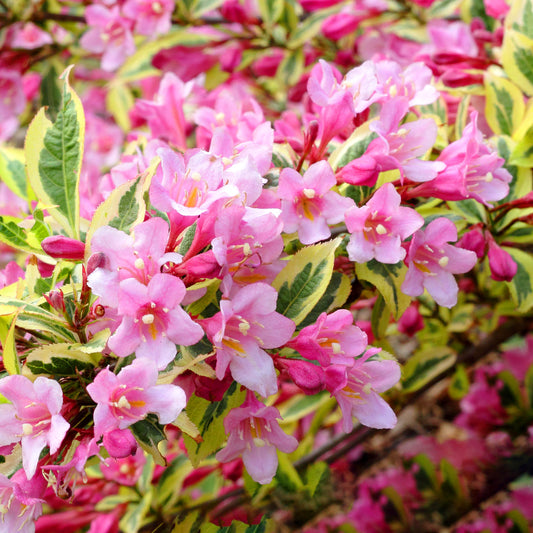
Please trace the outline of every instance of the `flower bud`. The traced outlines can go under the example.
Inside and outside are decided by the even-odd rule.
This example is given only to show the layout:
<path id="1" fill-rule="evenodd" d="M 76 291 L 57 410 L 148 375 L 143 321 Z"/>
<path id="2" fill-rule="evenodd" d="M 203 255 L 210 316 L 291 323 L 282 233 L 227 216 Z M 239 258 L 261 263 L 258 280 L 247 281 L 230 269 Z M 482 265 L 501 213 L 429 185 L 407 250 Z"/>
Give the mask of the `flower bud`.
<path id="1" fill-rule="evenodd" d="M 60 235 L 56 235 L 45 238 L 42 242 L 41 246 L 44 252 L 51 257 L 58 259 L 62 259 L 74 261 L 79 261 L 83 260 L 85 251 L 85 244 L 80 241 Z"/>
<path id="2" fill-rule="evenodd" d="M 489 244 L 488 255 L 489 265 L 491 272 L 491 278 L 497 281 L 511 281 L 517 272 L 517 265 L 509 253 L 504 250 L 498 245 L 490 234 L 487 234 L 488 246 Z"/>
<path id="3" fill-rule="evenodd" d="M 324 372 L 320 367 L 310 362 L 298 359 L 278 359 L 278 364 L 281 364 L 288 372 L 291 378 L 298 387 L 303 390 L 306 395 L 313 395 L 323 390 L 325 386 L 324 379 Z"/>

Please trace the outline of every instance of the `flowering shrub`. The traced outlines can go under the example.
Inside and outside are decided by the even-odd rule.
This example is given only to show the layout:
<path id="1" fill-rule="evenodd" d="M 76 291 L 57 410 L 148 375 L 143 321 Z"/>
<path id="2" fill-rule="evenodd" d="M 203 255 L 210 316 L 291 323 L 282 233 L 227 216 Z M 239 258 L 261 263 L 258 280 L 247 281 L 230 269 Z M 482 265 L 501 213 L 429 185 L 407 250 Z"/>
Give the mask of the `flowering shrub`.
<path id="1" fill-rule="evenodd" d="M 0 2 L 0 344 L 0 531 L 41 532 L 315 532 L 458 531 L 529 531 L 533 524 L 533 335 L 533 194 L 532 189 L 533 5 L 531 0 L 387 0 L 183 0 L 121 0 L 33 2 Z"/>

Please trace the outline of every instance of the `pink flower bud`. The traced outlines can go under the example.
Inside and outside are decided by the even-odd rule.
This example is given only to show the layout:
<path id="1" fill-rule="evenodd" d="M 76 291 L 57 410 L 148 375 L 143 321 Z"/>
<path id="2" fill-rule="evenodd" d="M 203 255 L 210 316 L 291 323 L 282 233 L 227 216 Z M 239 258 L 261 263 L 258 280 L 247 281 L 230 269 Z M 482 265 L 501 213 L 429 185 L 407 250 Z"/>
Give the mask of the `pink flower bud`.
<path id="1" fill-rule="evenodd" d="M 291 378 L 297 386 L 303 390 L 305 394 L 310 395 L 316 394 L 325 388 L 324 377 L 324 372 L 322 368 L 310 362 L 298 359 L 279 359 L 278 361 L 282 366 L 286 368 Z"/>
<path id="2" fill-rule="evenodd" d="M 475 252 L 478 259 L 484 258 L 485 252 L 485 239 L 482 233 L 479 228 L 473 228 L 473 229 L 465 233 L 457 243 L 457 245 L 461 248 Z"/>
<path id="3" fill-rule="evenodd" d="M 411 337 L 417 332 L 424 328 L 424 323 L 423 319 L 418 310 L 418 304 L 413 304 L 409 306 L 400 318 L 398 322 L 398 330 L 403 333 Z"/>
<path id="4" fill-rule="evenodd" d="M 491 278 L 497 281 L 511 281 L 517 272 L 517 265 L 509 253 L 504 250 L 497 244 L 492 236 L 487 233 L 487 238 L 489 247 L 488 254 L 489 266 L 491 270 Z"/>
<path id="5" fill-rule="evenodd" d="M 137 447 L 137 443 L 130 430 L 128 429 L 116 429 L 103 435 L 103 445 L 111 457 L 118 458 L 123 458 L 135 454 Z"/>
<path id="6" fill-rule="evenodd" d="M 85 244 L 80 241 L 60 235 L 56 235 L 45 238 L 42 242 L 41 246 L 44 252 L 51 257 L 58 259 L 64 259 L 74 261 L 79 261 L 83 260 L 85 251 Z"/>

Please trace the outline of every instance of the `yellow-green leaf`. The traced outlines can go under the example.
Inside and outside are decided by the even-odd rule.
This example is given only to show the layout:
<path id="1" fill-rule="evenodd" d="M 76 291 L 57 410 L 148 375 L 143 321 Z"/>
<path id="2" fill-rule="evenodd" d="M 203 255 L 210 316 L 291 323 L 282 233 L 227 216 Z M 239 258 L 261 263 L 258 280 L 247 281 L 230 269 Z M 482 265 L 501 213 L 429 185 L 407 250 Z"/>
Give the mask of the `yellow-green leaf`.
<path id="1" fill-rule="evenodd" d="M 408 393 L 416 391 L 422 387 L 437 375 L 451 367 L 455 363 L 456 355 L 452 349 L 445 346 L 435 346 L 430 348 L 426 348 L 417 352 L 414 356 L 409 359 L 403 368 L 402 385 L 404 392 Z"/>
<path id="2" fill-rule="evenodd" d="M 515 248 L 503 247 L 510 254 L 517 264 L 517 272 L 512 281 L 506 283 L 509 288 L 512 297 L 517 307 L 518 312 L 525 313 L 533 308 L 533 257 L 531 254 Z"/>
<path id="3" fill-rule="evenodd" d="M 17 148 L 4 146 L 0 148 L 0 179 L 13 193 L 27 201 L 31 197 L 32 200 L 34 196 L 29 194 L 29 183 L 26 177 L 24 150 Z"/>
<path id="4" fill-rule="evenodd" d="M 484 80 L 486 93 L 485 116 L 489 125 L 496 134 L 503 134 L 511 136 L 517 128 L 524 117 L 525 109 L 525 105 L 522 91 L 512 82 L 499 76 L 494 75 L 486 72 Z"/>
<path id="5" fill-rule="evenodd" d="M 109 196 L 96 210 L 93 216 L 86 238 L 86 260 L 90 254 L 90 245 L 94 232 L 100 227 L 107 225 L 111 226 L 122 231 L 127 232 L 133 227 L 144 220 L 146 208 L 144 196 L 150 185 L 153 176 L 159 163 L 159 159 L 156 157 L 149 167 L 139 177 L 116 188 Z"/>
<path id="6" fill-rule="evenodd" d="M 5 328 L 0 328 L 0 335 L 3 349 L 2 356 L 2 360 L 5 368 L 10 375 L 17 374 L 21 374 L 21 367 L 16 348 L 15 337 L 15 328 L 17 317 L 21 310 L 19 308 L 14 315 L 8 328 L 5 321 L 7 317 L 3 316 L 0 319 L 6 326 Z M 5 332 L 5 336 L 2 334 Z"/>
<path id="7" fill-rule="evenodd" d="M 132 128 L 129 113 L 134 104 L 134 98 L 129 88 L 123 83 L 112 83 L 106 95 L 106 107 L 113 116 L 119 127 L 125 132 L 130 132 Z"/>
<path id="8" fill-rule="evenodd" d="M 55 121 L 49 121 L 44 107 L 40 110 L 29 126 L 25 142 L 25 153 L 28 178 L 33 189 L 41 202 L 50 205 L 47 209 L 51 216 L 56 219 L 70 237 L 79 238 L 79 179 L 83 155 L 84 143 L 85 119 L 80 99 L 68 84 L 69 67 L 63 75 L 64 85 L 63 84 L 62 102 Z"/>
<path id="9" fill-rule="evenodd" d="M 272 285 L 278 292 L 277 311 L 292 319 L 298 326 L 312 310 L 325 292 L 332 276 L 335 250 L 340 243 L 340 238 L 325 243 L 309 246 L 301 250 L 291 257 L 288 263 L 275 279 Z"/>
<path id="10" fill-rule="evenodd" d="M 392 264 L 385 264 L 374 260 L 367 263 L 356 264 L 356 273 L 359 279 L 366 281 L 374 285 L 383 297 L 388 308 L 392 314 L 395 320 L 398 320 L 409 305 L 411 298 L 401 292 L 401 286 L 404 280 L 407 268 L 403 262 Z"/>
<path id="11" fill-rule="evenodd" d="M 505 30 L 502 48 L 502 61 L 505 72 L 513 82 L 529 96 L 533 96 L 533 38 L 525 35 L 513 29 Z"/>

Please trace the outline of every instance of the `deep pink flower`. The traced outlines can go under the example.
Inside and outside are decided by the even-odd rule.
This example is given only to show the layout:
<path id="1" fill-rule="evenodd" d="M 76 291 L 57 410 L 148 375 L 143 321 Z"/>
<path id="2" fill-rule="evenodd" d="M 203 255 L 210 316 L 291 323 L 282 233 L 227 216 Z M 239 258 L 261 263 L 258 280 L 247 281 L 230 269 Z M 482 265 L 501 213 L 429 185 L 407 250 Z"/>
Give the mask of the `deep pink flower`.
<path id="1" fill-rule="evenodd" d="M 283 346 L 291 337 L 295 328 L 294 322 L 276 311 L 277 292 L 274 288 L 263 283 L 253 283 L 237 290 L 232 296 L 231 300 L 222 299 L 220 303 L 220 311 L 211 318 L 203 321 L 208 336 L 216 349 L 216 375 L 219 380 L 223 379 L 228 366 L 234 379 L 239 383 L 265 397 L 277 392 L 277 378 L 271 356 L 263 350 Z"/>
<path id="2" fill-rule="evenodd" d="M 186 402 L 185 394 L 180 387 L 173 385 L 157 385 L 158 371 L 154 364 L 146 359 L 135 359 L 132 364 L 122 369 L 119 374 L 115 374 L 106 368 L 99 372 L 93 382 L 87 388 L 88 393 L 97 404 L 94 413 L 95 437 L 99 437 L 117 429 L 124 429 L 137 422 L 144 419 L 148 413 L 156 413 L 161 424 L 167 424 L 174 421 L 185 406 Z"/>
<path id="3" fill-rule="evenodd" d="M 369 201 L 362 207 L 354 206 L 345 213 L 345 219 L 348 230 L 351 234 L 347 249 L 349 257 L 354 262 L 367 262 L 374 258 L 379 262 L 395 264 L 405 258 L 406 253 L 402 245 L 402 241 L 411 235 L 423 225 L 424 221 L 422 217 L 411 208 L 400 206 L 401 198 L 392 183 L 387 183 L 378 189 Z"/>
<path id="4" fill-rule="evenodd" d="M 310 166 L 302 176 L 292 168 L 284 168 L 280 174 L 278 192 L 281 199 L 282 215 L 285 233 L 298 232 L 299 239 L 304 244 L 312 244 L 330 237 L 331 233 L 329 225 L 341 222 L 345 211 L 354 205 L 353 201 L 331 190 L 336 184 L 335 176 L 327 161 L 320 161 Z"/>
<path id="5" fill-rule="evenodd" d="M 159 369 L 165 368 L 173 359 L 177 353 L 176 344 L 192 345 L 200 341 L 203 336 L 203 331 L 200 325 L 194 322 L 180 304 L 185 295 L 186 290 L 182 280 L 168 274 L 156 274 L 146 286 L 133 277 L 120 282 L 120 302 L 118 311 L 123 317 L 118 328 L 108 341 L 108 346 L 120 357 L 126 357 L 135 351 L 137 357 L 151 359 Z"/>
<path id="6" fill-rule="evenodd" d="M 61 387 L 56 381 L 43 377 L 39 377 L 33 382 L 21 375 L 12 375 L 0 379 L 0 393 L 8 399 L 12 404 L 0 404 L 0 446 L 6 445 L 20 441 L 22 447 L 23 467 L 28 478 L 32 478 L 36 471 L 40 453 L 48 445 L 51 454 L 57 452 L 70 426 L 60 413 L 63 403 L 63 395 Z"/>
<path id="7" fill-rule="evenodd" d="M 314 324 L 302 328 L 296 337 L 286 344 L 296 350 L 304 357 L 318 361 L 325 368 L 331 364 L 342 364 L 351 366 L 355 357 L 363 353 L 367 346 L 367 335 L 358 327 L 353 324 L 353 316 L 351 312 L 343 308 L 330 314 L 323 313 L 319 316 Z"/>
<path id="8" fill-rule="evenodd" d="M 490 233 L 486 232 L 485 234 L 488 242 L 488 251 L 487 255 L 491 272 L 491 278 L 497 281 L 510 281 L 513 279 L 517 272 L 518 267 L 511 255 L 498 245 Z"/>
<path id="9" fill-rule="evenodd" d="M 293 437 L 285 434 L 281 429 L 277 420 L 281 418 L 279 411 L 274 406 L 267 407 L 262 403 L 258 401 L 253 393 L 248 392 L 245 402 L 238 408 L 233 408 L 224 420 L 224 427 L 229 436 L 227 446 L 216 454 L 216 459 L 222 462 L 228 462 L 242 455 L 243 462 L 252 479 L 261 484 L 267 484 L 271 482 L 276 472 L 278 464 L 277 449 L 287 454 L 292 452 L 298 447 L 298 441 Z"/>
<path id="10" fill-rule="evenodd" d="M 44 495 L 46 487 L 46 482 L 41 475 L 34 476 L 28 479 L 23 471 L 19 470 L 10 479 L 0 473 L 0 531 L 7 533 L 34 533 L 35 529 L 34 521 L 42 514 L 42 505 L 44 501 Z"/>
<path id="11" fill-rule="evenodd" d="M 474 252 L 453 246 L 447 243 L 457 241 L 457 230 L 454 224 L 448 219 L 440 217 L 430 222 L 425 230 L 417 231 L 410 242 L 407 258 L 409 268 L 401 289 L 406 294 L 414 297 L 419 296 L 423 293 L 425 288 L 439 305 L 452 308 L 457 302 L 458 287 L 453 274 L 465 273 L 472 269 L 478 260 Z"/>

